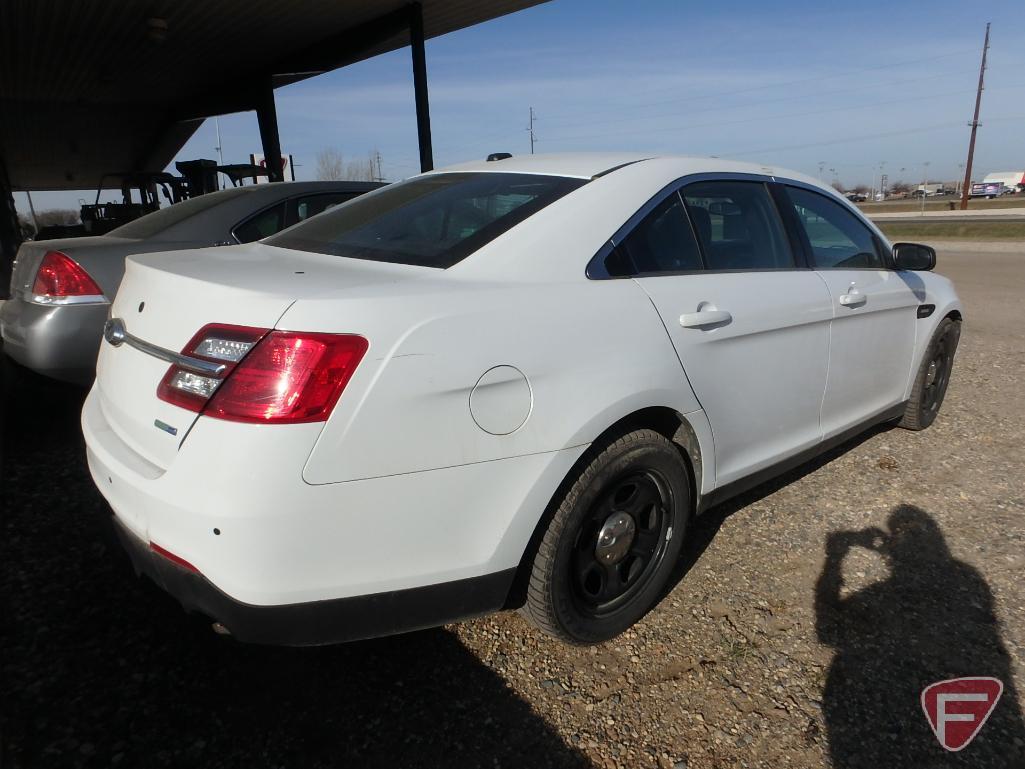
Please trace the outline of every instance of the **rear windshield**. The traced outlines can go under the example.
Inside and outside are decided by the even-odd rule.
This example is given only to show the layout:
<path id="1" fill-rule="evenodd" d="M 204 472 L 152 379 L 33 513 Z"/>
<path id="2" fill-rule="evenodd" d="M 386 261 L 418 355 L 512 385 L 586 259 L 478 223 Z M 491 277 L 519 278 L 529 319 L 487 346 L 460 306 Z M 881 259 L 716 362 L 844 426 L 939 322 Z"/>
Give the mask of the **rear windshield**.
<path id="1" fill-rule="evenodd" d="M 236 187 L 199 196 L 168 206 L 114 229 L 109 232 L 108 236 L 127 238 L 146 238 L 153 237 L 167 229 L 191 217 L 249 192 L 251 187 Z"/>
<path id="2" fill-rule="evenodd" d="M 386 187 L 310 219 L 264 241 L 274 246 L 368 260 L 441 268 L 452 266 L 517 224 L 559 198 L 584 184 L 586 180 L 542 175 L 487 172 L 483 173 L 453 173 L 424 176 Z"/>

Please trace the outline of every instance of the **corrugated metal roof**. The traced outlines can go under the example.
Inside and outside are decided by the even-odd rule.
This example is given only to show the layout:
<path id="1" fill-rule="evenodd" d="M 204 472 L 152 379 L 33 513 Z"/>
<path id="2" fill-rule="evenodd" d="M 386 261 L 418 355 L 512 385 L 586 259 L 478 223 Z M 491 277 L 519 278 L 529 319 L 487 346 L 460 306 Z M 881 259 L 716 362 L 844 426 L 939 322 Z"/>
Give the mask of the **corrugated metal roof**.
<path id="1" fill-rule="evenodd" d="M 95 186 L 104 172 L 144 168 L 162 170 L 201 122 L 174 122 L 193 107 L 201 114 L 210 114 L 224 96 L 226 105 L 240 85 L 259 76 L 276 75 L 275 83 L 291 82 L 316 73 L 288 69 L 308 50 L 331 48 L 323 42 L 391 14 L 401 13 L 408 4 L 399 0 L 169 0 L 114 2 L 84 2 L 80 0 L 4 0 L 0 5 L 0 150 L 6 159 L 12 184 L 19 189 L 80 189 Z M 425 37 L 434 37 L 543 2 L 539 0 L 422 0 Z M 338 50 L 336 64 L 352 63 L 408 44 L 408 32 L 401 29 L 373 40 L 348 39 L 349 51 Z"/>

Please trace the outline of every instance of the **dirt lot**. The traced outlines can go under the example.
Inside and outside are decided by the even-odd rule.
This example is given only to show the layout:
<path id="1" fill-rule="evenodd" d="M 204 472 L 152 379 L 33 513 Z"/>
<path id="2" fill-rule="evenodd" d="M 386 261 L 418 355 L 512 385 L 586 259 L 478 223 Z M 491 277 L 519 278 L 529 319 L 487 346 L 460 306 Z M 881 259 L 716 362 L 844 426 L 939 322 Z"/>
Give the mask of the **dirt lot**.
<path id="1" fill-rule="evenodd" d="M 1025 687 L 1025 400 L 1020 393 L 1025 374 L 1025 246 L 957 243 L 940 247 L 940 271 L 954 277 L 966 305 L 966 321 L 952 383 L 940 420 L 924 434 L 880 429 L 704 517 L 695 524 L 678 586 L 634 631 L 600 648 L 566 648 L 539 634 L 513 613 L 442 629 L 341 647 L 299 650 L 246 647 L 220 637 L 147 584 L 133 580 L 126 560 L 102 539 L 102 503 L 86 476 L 76 421 L 81 394 L 33 380 L 7 392 L 2 483 L 2 756 L 4 767 L 607 767 L 1024 767 L 1025 739 L 1019 691 Z M 976 740 L 962 753 L 945 754 L 929 732 L 918 701 L 923 685 L 958 675 L 993 675 L 1005 681 L 1004 697 Z"/>

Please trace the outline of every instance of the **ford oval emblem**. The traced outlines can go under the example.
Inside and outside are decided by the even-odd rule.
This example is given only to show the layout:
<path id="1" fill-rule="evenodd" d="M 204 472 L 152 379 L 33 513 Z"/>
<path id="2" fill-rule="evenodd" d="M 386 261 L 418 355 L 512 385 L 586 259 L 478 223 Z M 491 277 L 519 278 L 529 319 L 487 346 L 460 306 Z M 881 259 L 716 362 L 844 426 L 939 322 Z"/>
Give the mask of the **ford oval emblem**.
<path id="1" fill-rule="evenodd" d="M 126 331 L 125 325 L 123 320 L 119 318 L 109 318 L 104 325 L 103 333 L 104 339 L 110 344 L 115 347 L 120 345 L 125 341 Z"/>

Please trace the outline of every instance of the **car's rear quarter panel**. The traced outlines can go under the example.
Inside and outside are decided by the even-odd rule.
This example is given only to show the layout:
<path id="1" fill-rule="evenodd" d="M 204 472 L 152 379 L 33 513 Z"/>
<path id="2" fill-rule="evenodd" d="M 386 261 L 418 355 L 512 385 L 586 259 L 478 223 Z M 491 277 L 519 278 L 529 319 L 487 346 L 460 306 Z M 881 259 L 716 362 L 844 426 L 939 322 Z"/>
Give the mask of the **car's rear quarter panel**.
<path id="1" fill-rule="evenodd" d="M 362 298 L 339 304 L 328 322 L 329 305 L 299 301 L 285 314 L 278 326 L 315 331 L 329 322 L 338 331 L 361 333 L 369 339 L 371 348 L 324 429 L 304 470 L 305 481 L 316 485 L 421 471 L 552 451 L 589 443 L 624 410 L 662 404 L 683 413 L 699 409 L 662 325 L 645 294 L 631 281 L 580 282 L 574 284 L 493 286 L 457 283 L 449 293 L 432 291 L 397 298 Z M 497 366 L 513 366 L 525 375 L 533 397 L 528 418 L 518 430 L 504 436 L 486 433 L 471 416 L 470 393 L 484 373 Z"/>

